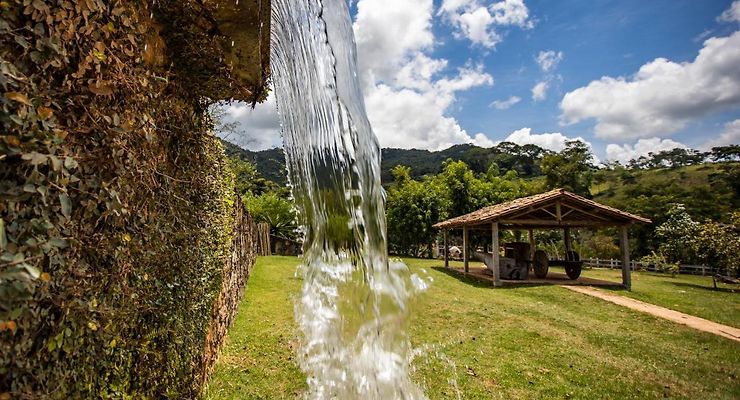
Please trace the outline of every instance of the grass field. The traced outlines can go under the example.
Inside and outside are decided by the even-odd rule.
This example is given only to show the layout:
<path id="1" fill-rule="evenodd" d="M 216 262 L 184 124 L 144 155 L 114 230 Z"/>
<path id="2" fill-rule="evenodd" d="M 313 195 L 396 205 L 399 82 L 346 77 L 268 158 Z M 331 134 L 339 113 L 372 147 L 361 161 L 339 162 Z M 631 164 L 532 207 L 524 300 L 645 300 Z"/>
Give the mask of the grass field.
<path id="1" fill-rule="evenodd" d="M 486 284 L 460 278 L 441 269 L 438 260 L 405 260 L 412 271 L 435 280 L 430 289 L 416 298 L 411 305 L 411 341 L 422 353 L 413 360 L 413 377 L 432 399 L 647 399 L 651 398 L 740 399 L 740 344 L 717 336 L 700 332 L 554 286 L 520 287 L 493 290 Z M 205 395 L 206 399 L 263 399 L 294 398 L 305 389 L 304 378 L 293 358 L 298 338 L 293 321 L 292 297 L 298 292 L 301 282 L 294 274 L 297 258 L 270 257 L 258 259 L 248 285 L 246 296 Z M 702 289 L 692 289 L 680 304 L 711 307 L 732 299 L 717 300 Z M 629 296 L 651 295 L 652 286 L 659 292 L 667 291 L 658 277 L 644 278 L 641 274 L 634 286 L 642 288 Z M 669 302 L 677 301 L 663 292 L 654 296 Z M 612 271 L 587 271 L 588 275 Z"/>

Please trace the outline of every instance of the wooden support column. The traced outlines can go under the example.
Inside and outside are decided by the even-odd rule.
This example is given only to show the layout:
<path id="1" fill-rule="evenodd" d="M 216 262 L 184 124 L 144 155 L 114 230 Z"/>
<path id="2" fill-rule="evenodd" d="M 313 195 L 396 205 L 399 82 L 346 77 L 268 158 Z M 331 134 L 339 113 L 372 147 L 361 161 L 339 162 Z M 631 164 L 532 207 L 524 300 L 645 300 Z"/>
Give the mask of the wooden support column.
<path id="1" fill-rule="evenodd" d="M 499 242 L 499 226 L 497 222 L 493 222 L 492 225 L 492 249 L 493 271 L 493 285 L 497 287 L 502 285 L 500 279 L 500 265 Z"/>
<path id="2" fill-rule="evenodd" d="M 468 238 L 468 227 L 466 226 L 464 227 L 463 228 L 463 254 L 464 270 L 464 274 L 467 275 L 469 271 L 469 262 L 468 245 L 469 247 Z"/>
<path id="3" fill-rule="evenodd" d="M 623 284 L 626 289 L 631 290 L 631 279 L 630 256 L 629 250 L 628 231 L 628 225 L 624 225 L 620 227 L 620 250 L 622 266 L 622 274 Z"/>
<path id="4" fill-rule="evenodd" d="M 568 252 L 572 250 L 572 245 L 570 232 L 570 228 L 566 227 L 563 231 L 563 236 L 566 256 Z"/>
<path id="5" fill-rule="evenodd" d="M 536 250 L 536 246 L 533 229 L 529 229 L 528 231 L 528 235 L 530 247 L 529 257 L 530 263 L 530 267 L 534 267 L 533 266 L 534 255 Z"/>
<path id="6" fill-rule="evenodd" d="M 449 256 L 448 235 L 448 230 L 446 229 L 444 230 L 443 231 L 443 244 L 444 250 L 443 248 L 444 258 L 444 265 L 445 267 L 449 267 Z"/>

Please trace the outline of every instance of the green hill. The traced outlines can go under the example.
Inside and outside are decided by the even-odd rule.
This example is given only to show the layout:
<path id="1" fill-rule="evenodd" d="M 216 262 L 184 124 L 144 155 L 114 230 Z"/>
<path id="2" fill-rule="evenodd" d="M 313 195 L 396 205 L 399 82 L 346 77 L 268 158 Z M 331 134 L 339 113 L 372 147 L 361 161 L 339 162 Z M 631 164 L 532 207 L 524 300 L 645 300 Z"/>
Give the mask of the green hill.
<path id="1" fill-rule="evenodd" d="M 505 142 L 491 148 L 483 148 L 469 144 L 456 145 L 440 151 L 388 148 L 382 149 L 381 179 L 384 184 L 392 181 L 391 169 L 398 165 L 411 166 L 411 177 L 417 179 L 430 174 L 435 174 L 441 171 L 443 162 L 448 159 L 461 160 L 467 163 L 475 173 L 483 173 L 487 171 L 491 163 L 495 162 L 501 171 L 513 169 L 522 177 L 534 177 L 539 175 L 539 159 L 549 151 L 534 145 L 526 145 L 522 146 Z M 286 184 L 285 156 L 282 149 L 276 148 L 260 151 L 249 151 L 223 140 L 227 155 L 252 162 L 265 178 L 280 184 Z"/>

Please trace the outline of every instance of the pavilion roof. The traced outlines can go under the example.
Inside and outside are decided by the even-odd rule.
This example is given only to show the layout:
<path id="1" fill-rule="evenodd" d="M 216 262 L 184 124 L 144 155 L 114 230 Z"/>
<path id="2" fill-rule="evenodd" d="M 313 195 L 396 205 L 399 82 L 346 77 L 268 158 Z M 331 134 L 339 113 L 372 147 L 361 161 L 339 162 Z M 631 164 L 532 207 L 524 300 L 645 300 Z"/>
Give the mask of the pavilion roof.
<path id="1" fill-rule="evenodd" d="M 439 229 L 450 229 L 483 225 L 495 222 L 514 228 L 585 227 L 615 226 L 636 223 L 650 224 L 652 220 L 598 203 L 562 189 L 556 189 L 547 192 L 510 201 L 486 207 L 473 212 L 437 223 L 433 227 Z"/>

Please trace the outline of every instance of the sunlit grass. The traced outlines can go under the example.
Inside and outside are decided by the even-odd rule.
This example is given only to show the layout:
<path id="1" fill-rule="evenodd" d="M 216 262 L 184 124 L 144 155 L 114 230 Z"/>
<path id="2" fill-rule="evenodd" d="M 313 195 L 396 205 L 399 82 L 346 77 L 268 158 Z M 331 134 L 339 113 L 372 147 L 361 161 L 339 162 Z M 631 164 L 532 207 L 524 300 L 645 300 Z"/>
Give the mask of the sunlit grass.
<path id="1" fill-rule="evenodd" d="M 432 399 L 452 398 L 475 399 L 565 399 L 641 399 L 665 397 L 695 399 L 740 399 L 740 344 L 554 286 L 521 287 L 492 290 L 488 284 L 459 278 L 442 269 L 439 260 L 405 260 L 412 271 L 433 280 L 431 288 L 416 298 L 410 306 L 412 344 L 421 351 L 413 362 L 413 377 Z M 247 294 L 206 394 L 207 399 L 260 399 L 293 398 L 305 389 L 304 378 L 294 360 L 297 333 L 293 321 L 293 299 L 301 285 L 293 274 L 299 259 L 287 257 L 259 258 L 248 285 Z M 632 295 L 666 290 L 658 277 L 645 278 L 635 273 L 634 282 L 637 289 Z M 698 289 L 687 293 L 697 296 L 706 292 Z"/>

